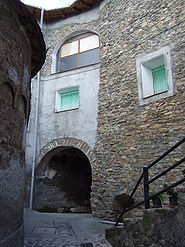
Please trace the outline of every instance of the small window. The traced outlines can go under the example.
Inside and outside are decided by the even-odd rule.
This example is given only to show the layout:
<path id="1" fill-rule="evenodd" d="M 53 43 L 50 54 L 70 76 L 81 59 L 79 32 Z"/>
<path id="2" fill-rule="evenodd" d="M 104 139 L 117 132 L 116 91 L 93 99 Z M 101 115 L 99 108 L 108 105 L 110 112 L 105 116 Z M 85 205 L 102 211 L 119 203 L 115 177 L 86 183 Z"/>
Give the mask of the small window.
<path id="1" fill-rule="evenodd" d="M 79 91 L 77 90 L 72 92 L 62 93 L 60 94 L 61 98 L 61 111 L 70 110 L 79 108 Z"/>
<path id="2" fill-rule="evenodd" d="M 79 90 L 76 86 L 75 88 L 64 89 L 56 92 L 56 102 L 55 109 L 57 112 L 61 111 L 65 111 L 77 109 L 79 108 Z"/>
<path id="3" fill-rule="evenodd" d="M 138 56 L 136 61 L 137 73 L 138 83 L 139 101 L 140 105 L 149 103 L 155 100 L 168 97 L 173 95 L 173 87 L 172 76 L 171 65 L 170 52 L 169 47 L 165 47 L 153 53 L 147 54 L 143 56 Z"/>
<path id="4" fill-rule="evenodd" d="M 57 68 L 58 72 L 62 72 L 82 67 L 99 63 L 100 59 L 99 36 L 95 34 L 91 33 L 83 33 L 85 34 L 78 35 L 66 41 L 61 47 L 58 52 L 57 59 Z"/>

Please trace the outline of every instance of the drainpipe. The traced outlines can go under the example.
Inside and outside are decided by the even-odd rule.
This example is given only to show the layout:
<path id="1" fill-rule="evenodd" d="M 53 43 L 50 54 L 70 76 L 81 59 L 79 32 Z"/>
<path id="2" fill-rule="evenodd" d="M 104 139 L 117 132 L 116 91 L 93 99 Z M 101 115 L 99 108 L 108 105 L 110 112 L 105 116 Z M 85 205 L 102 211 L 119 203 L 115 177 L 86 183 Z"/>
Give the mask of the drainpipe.
<path id="1" fill-rule="evenodd" d="M 31 180 L 30 195 L 30 202 L 29 206 L 30 210 L 32 210 L 33 200 L 33 192 L 34 186 L 35 168 L 36 161 L 37 145 L 37 138 L 38 128 L 38 124 L 39 114 L 38 116 L 39 111 L 40 95 L 40 70 L 37 75 L 37 80 L 36 97 L 36 107 L 35 118 L 34 135 L 33 152 L 32 170 Z M 40 24 L 41 31 L 43 27 L 43 25 L 44 9 L 42 7 L 41 11 Z"/>

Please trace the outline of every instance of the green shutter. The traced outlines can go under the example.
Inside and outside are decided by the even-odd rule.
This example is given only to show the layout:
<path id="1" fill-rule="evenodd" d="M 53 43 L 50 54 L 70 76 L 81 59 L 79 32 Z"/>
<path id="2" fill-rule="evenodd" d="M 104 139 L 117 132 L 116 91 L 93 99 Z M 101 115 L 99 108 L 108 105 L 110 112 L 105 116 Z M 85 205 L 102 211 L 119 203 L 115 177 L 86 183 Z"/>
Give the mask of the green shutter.
<path id="1" fill-rule="evenodd" d="M 79 91 L 78 90 L 74 91 L 65 93 L 61 93 L 61 109 L 62 111 L 66 110 L 70 110 L 75 109 L 79 107 Z"/>
<path id="2" fill-rule="evenodd" d="M 167 91 L 167 84 L 166 77 L 165 66 L 162 66 L 152 70 L 153 79 L 154 93 L 155 94 Z"/>

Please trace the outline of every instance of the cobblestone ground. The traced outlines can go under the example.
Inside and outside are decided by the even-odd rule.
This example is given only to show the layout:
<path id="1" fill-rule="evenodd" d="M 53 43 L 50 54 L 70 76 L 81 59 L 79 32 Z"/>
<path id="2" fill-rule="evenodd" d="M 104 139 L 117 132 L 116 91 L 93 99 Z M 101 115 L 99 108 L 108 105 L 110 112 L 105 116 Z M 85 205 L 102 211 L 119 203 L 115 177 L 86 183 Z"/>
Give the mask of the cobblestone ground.
<path id="1" fill-rule="evenodd" d="M 90 215 L 76 214 L 71 215 L 63 214 L 56 214 L 40 213 L 32 211 L 27 211 L 25 214 L 25 234 L 24 247 L 60 247 L 107 247 L 111 246 L 106 240 L 104 234 L 104 229 L 109 226 L 100 223 L 98 219 L 94 218 Z"/>

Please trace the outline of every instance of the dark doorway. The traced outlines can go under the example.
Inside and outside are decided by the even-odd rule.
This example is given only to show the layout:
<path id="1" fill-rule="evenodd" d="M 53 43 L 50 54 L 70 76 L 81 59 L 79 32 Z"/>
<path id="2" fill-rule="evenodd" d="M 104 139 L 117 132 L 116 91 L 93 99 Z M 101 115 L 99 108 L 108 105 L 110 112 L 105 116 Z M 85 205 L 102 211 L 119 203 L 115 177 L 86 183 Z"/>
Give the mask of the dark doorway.
<path id="1" fill-rule="evenodd" d="M 44 171 L 42 171 L 42 177 L 37 175 L 35 183 L 34 204 L 34 208 L 37 210 L 47 212 L 65 212 L 63 213 L 72 212 L 78 212 L 84 213 L 91 212 L 90 205 L 90 198 L 92 178 L 91 173 L 91 168 L 90 163 L 88 159 L 84 153 L 79 150 L 75 148 L 66 148 L 59 152 L 54 154 L 45 167 Z"/>

